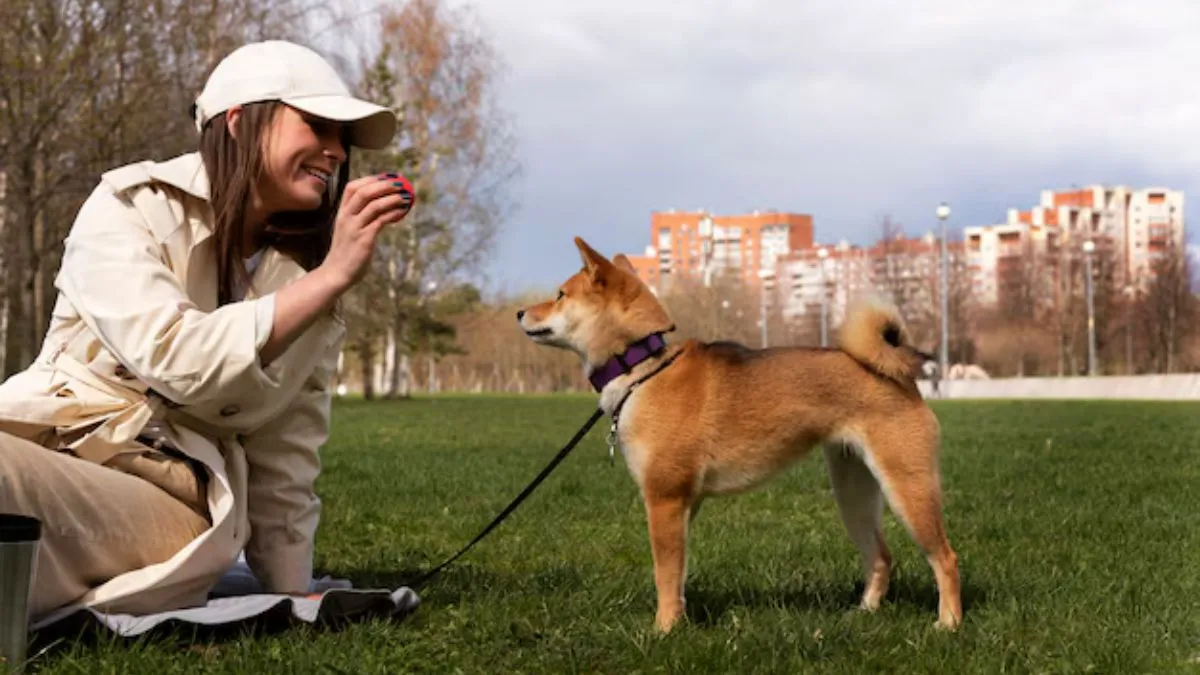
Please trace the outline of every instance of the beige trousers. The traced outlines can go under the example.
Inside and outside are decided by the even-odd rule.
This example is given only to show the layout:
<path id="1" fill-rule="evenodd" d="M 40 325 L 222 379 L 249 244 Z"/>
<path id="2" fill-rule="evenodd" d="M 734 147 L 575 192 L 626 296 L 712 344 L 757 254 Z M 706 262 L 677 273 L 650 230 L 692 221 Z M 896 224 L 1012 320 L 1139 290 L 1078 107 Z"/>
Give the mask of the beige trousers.
<path id="1" fill-rule="evenodd" d="M 34 516 L 44 523 L 33 588 L 32 613 L 36 617 L 75 601 L 90 590 L 123 573 L 165 561 L 206 530 L 210 524 L 199 512 L 145 479 L 52 450 L 9 434 L 0 433 L 0 511 Z M 138 613 L 167 609 L 114 604 L 107 611 Z"/>

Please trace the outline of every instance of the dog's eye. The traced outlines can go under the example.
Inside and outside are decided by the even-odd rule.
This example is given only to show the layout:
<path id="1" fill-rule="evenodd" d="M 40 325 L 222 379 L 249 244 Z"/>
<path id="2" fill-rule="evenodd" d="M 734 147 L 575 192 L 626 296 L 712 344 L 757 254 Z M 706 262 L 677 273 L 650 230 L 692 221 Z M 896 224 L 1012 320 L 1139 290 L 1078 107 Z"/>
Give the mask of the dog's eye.
<path id="1" fill-rule="evenodd" d="M 560 289 L 557 296 L 556 301 L 561 300 L 565 297 L 565 293 L 564 291 Z"/>

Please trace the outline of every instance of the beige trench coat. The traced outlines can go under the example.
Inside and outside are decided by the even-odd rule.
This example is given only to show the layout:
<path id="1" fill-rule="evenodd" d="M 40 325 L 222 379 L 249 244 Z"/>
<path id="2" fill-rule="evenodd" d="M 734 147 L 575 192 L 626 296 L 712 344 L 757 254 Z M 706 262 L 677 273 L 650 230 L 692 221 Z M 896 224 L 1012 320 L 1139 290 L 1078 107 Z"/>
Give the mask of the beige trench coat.
<path id="1" fill-rule="evenodd" d="M 187 154 L 163 163 L 143 162 L 108 171 L 81 209 L 67 239 L 56 286 L 59 293 L 43 346 L 35 364 L 0 385 L 0 429 L 56 448 L 69 447 L 79 456 L 102 464 L 133 441 L 149 420 L 160 420 L 172 445 L 207 466 L 210 528 L 167 561 L 123 574 L 95 588 L 80 601 L 89 607 L 134 598 L 137 605 L 169 608 L 200 599 L 242 551 L 269 592 L 306 593 L 311 579 L 313 542 L 321 505 L 312 487 L 320 469 L 318 450 L 328 437 L 331 385 L 346 326 L 333 314 L 321 318 L 279 358 L 264 369 L 256 355 L 273 328 L 274 291 L 305 274 L 300 266 L 272 249 L 266 252 L 252 278 L 253 287 L 243 301 L 219 307 L 207 180 L 199 154 Z"/>

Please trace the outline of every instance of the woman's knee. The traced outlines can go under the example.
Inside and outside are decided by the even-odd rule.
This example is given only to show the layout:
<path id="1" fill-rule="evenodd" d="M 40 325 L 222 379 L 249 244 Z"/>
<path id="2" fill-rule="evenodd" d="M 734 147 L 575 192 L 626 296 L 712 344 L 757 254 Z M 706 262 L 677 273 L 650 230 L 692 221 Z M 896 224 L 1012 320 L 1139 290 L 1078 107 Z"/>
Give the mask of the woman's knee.
<path id="1" fill-rule="evenodd" d="M 50 452 L 41 446 L 11 434 L 0 432 L 0 510 L 12 513 L 29 513 L 29 496 L 43 480 L 42 464 L 49 459 Z"/>

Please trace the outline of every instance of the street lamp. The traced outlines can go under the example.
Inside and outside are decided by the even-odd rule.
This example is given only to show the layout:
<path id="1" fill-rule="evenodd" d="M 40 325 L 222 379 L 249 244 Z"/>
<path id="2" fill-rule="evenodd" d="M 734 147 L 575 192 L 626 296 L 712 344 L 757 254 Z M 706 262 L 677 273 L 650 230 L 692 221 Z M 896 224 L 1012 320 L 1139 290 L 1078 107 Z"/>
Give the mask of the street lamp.
<path id="1" fill-rule="evenodd" d="M 760 322 L 761 344 L 764 349 L 768 346 L 767 309 L 767 292 L 766 285 L 767 279 L 774 276 L 774 271 L 767 269 L 759 269 L 758 274 L 760 281 Z"/>
<path id="2" fill-rule="evenodd" d="M 1096 345 L 1094 311 L 1092 267 L 1092 255 L 1096 249 L 1093 241 L 1089 239 L 1082 244 L 1082 249 L 1085 255 L 1085 280 L 1087 312 L 1088 346 L 1088 376 L 1096 376 Z"/>
<path id="3" fill-rule="evenodd" d="M 820 344 L 822 348 L 826 347 L 828 342 L 827 335 L 827 328 L 828 324 L 827 315 L 827 295 L 826 262 L 829 254 L 827 249 L 823 247 L 816 252 L 819 259 L 820 273 Z"/>
<path id="4" fill-rule="evenodd" d="M 941 332 L 939 362 L 939 371 L 943 378 L 948 371 L 948 258 L 946 222 L 951 212 L 950 207 L 943 201 L 936 209 L 936 216 L 940 222 L 941 244 L 940 281 L 941 319 Z"/>

